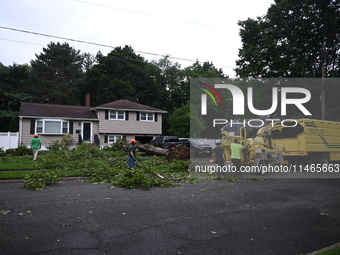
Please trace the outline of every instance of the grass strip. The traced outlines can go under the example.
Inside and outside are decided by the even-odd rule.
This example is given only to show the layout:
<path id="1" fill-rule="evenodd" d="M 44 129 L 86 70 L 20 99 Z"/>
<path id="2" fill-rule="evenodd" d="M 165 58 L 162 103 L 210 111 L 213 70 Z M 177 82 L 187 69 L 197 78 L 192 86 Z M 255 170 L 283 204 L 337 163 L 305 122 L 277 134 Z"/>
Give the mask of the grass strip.
<path id="1" fill-rule="evenodd" d="M 319 254 L 320 255 L 336 255 L 340 254 L 340 246 L 339 246 L 337 247 L 336 247 L 333 249 L 325 251 Z"/>
<path id="2" fill-rule="evenodd" d="M 0 169 L 1 171 L 12 170 L 32 170 L 36 169 L 36 165 L 34 161 L 30 158 L 24 157 L 2 157 L 4 158 L 0 158 Z"/>
<path id="3" fill-rule="evenodd" d="M 34 170 L 30 171 L 4 171 L 0 172 L 0 180 L 17 179 L 22 179 L 28 174 L 29 174 L 39 171 L 37 170 Z M 63 177 L 74 176 L 80 176 L 82 172 L 83 171 L 77 170 L 66 170 L 64 171 L 60 171 L 60 173 Z"/>

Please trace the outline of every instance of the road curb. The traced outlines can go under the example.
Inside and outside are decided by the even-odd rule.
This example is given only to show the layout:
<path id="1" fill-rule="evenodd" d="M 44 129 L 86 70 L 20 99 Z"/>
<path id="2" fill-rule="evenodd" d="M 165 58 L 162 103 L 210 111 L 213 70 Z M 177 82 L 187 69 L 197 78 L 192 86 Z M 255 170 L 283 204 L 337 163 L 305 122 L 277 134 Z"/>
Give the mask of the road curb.
<path id="1" fill-rule="evenodd" d="M 0 183 L 18 183 L 23 182 L 23 179 L 2 179 L 4 180 L 0 180 Z"/>
<path id="2" fill-rule="evenodd" d="M 0 183 L 19 183 L 24 182 L 24 179 L 2 179 L 4 180 L 0 180 Z M 88 177 L 65 177 L 61 180 L 63 181 L 70 180 L 87 180 L 90 178 Z"/>

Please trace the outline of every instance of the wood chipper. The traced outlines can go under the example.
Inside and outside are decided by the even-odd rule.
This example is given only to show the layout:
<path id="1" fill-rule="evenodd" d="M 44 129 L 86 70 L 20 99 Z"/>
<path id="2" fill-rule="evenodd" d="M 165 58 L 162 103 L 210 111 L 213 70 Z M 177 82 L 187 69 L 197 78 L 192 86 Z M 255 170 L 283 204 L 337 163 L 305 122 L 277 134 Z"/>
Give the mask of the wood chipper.
<path id="1" fill-rule="evenodd" d="M 230 160 L 230 144 L 237 139 L 245 146 L 242 156 L 242 164 L 247 165 L 273 164 L 277 163 L 284 164 L 306 164 L 310 163 L 327 164 L 336 161 L 340 161 L 340 122 L 309 119 L 298 119 L 286 121 L 283 126 L 282 122 L 274 122 L 267 126 L 260 128 L 255 136 L 251 138 L 247 138 L 246 133 L 246 129 L 242 126 L 239 136 L 232 136 L 226 131 L 222 131 L 222 145 L 225 149 L 226 160 Z"/>

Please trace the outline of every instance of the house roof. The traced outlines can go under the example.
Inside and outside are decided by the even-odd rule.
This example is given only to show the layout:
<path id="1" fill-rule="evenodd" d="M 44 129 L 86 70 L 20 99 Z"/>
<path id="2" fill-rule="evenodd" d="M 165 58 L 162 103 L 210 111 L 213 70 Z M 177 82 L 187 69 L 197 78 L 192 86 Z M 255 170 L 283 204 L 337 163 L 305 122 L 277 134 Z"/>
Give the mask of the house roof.
<path id="1" fill-rule="evenodd" d="M 94 109 L 108 109 L 127 110 L 131 110 L 140 111 L 147 112 L 145 111 L 154 112 L 167 113 L 167 111 L 145 105 L 139 103 L 133 102 L 130 101 L 125 99 L 120 99 L 122 100 L 119 100 L 94 107 Z"/>
<path id="2" fill-rule="evenodd" d="M 21 102 L 21 108 L 20 106 L 19 116 L 24 117 L 37 117 L 56 118 L 79 119 L 90 119 L 97 120 L 98 118 L 95 112 L 91 111 L 92 107 L 78 106 L 63 105 L 47 104 L 33 103 L 25 102 Z"/>
<path id="3" fill-rule="evenodd" d="M 87 119 L 98 120 L 97 115 L 94 110 L 99 109 L 107 109 L 128 110 L 155 112 L 163 113 L 167 113 L 166 111 L 127 100 L 122 99 L 95 107 L 77 106 L 66 105 L 46 104 L 23 102 L 22 101 L 19 113 L 19 117 L 36 117 L 55 118 L 78 119 Z"/>

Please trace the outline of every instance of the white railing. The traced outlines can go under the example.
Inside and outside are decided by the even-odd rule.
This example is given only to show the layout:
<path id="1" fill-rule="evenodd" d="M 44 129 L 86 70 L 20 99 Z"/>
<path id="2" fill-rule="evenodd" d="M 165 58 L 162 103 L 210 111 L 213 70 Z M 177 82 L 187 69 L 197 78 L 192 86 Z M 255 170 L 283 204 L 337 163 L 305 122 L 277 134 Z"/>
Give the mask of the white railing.
<path id="1" fill-rule="evenodd" d="M 5 151 L 8 149 L 12 148 L 16 148 L 18 147 L 19 133 L 17 132 L 0 132 L 0 148 L 1 148 Z"/>

